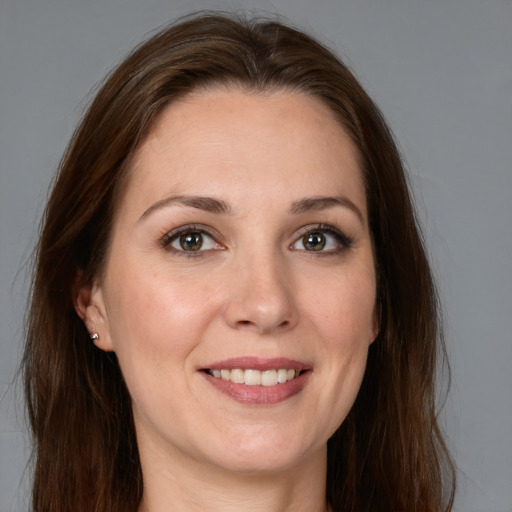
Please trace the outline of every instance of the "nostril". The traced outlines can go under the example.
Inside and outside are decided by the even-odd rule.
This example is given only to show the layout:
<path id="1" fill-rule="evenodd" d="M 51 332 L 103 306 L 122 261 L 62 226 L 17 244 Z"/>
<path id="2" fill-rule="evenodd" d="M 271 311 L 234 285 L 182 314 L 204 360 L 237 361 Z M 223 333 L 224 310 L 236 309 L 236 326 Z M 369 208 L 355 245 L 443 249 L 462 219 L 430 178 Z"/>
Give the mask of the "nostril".
<path id="1" fill-rule="evenodd" d="M 262 322 L 254 322 L 250 320 L 240 320 L 236 322 L 236 327 L 241 330 L 256 330 L 263 334 L 268 334 L 277 331 L 286 330 L 292 323 L 286 319 L 277 325 L 266 325 Z"/>
<path id="2" fill-rule="evenodd" d="M 290 321 L 286 320 L 284 320 L 275 328 L 280 329 L 285 329 L 289 327 L 291 325 Z"/>
<path id="3" fill-rule="evenodd" d="M 288 329 L 294 325 L 294 308 L 289 302 L 275 303 L 272 301 L 265 303 L 252 295 L 242 301 L 230 301 L 225 311 L 225 318 L 231 328 L 243 330 L 247 331 L 251 330 L 265 334 L 271 333 L 277 330 L 282 331 Z"/>

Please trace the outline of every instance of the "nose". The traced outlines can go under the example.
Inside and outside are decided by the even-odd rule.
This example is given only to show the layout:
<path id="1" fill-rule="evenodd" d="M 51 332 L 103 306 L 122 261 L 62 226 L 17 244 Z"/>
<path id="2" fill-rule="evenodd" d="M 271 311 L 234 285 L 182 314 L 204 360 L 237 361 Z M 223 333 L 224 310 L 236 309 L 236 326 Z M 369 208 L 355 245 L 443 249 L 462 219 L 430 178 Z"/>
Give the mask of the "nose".
<path id="1" fill-rule="evenodd" d="M 230 289 L 230 296 L 224 312 L 227 324 L 233 329 L 253 331 L 262 334 L 270 334 L 285 331 L 294 327 L 298 320 L 298 316 L 293 279 L 284 262 L 280 262 L 276 257 L 257 258 L 253 257 L 242 262 L 233 269 L 230 278 L 232 285 Z"/>

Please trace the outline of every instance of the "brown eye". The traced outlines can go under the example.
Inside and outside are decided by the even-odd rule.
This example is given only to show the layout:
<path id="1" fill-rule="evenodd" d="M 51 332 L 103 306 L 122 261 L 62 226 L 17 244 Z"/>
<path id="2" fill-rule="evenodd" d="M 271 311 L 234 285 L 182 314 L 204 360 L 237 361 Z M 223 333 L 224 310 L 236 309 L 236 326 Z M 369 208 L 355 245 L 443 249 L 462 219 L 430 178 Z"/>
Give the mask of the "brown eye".
<path id="1" fill-rule="evenodd" d="M 319 224 L 314 226 L 306 226 L 301 229 L 302 235 L 289 247 L 294 250 L 319 253 L 318 256 L 339 254 L 353 246 L 353 239 L 349 236 L 335 227 L 323 224 Z"/>
<path id="2" fill-rule="evenodd" d="M 197 251 L 202 248 L 203 242 L 203 238 L 202 234 L 198 232 L 192 233 L 186 233 L 179 237 L 179 244 L 181 248 L 185 251 Z"/>
<path id="3" fill-rule="evenodd" d="M 326 244 L 326 238 L 324 234 L 320 232 L 313 232 L 307 234 L 302 238 L 302 242 L 305 249 L 309 251 L 319 251 L 324 249 Z"/>
<path id="4" fill-rule="evenodd" d="M 189 227 L 185 226 L 183 228 L 179 228 L 178 232 L 166 234 L 162 240 L 162 246 L 168 251 L 175 253 L 181 253 L 183 256 L 186 252 L 191 257 L 195 252 L 197 257 L 198 256 L 205 252 L 215 250 L 220 250 L 224 247 L 216 241 L 213 235 L 212 235 L 207 232 L 193 226 Z"/>

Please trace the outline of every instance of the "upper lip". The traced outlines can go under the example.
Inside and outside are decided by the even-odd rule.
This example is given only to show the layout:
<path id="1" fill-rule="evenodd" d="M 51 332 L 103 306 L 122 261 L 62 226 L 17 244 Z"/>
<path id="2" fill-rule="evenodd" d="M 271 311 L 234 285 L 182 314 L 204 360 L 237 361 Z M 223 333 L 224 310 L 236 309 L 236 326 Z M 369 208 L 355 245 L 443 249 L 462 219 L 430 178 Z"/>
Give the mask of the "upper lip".
<path id="1" fill-rule="evenodd" d="M 272 358 L 265 358 L 250 356 L 246 356 L 240 357 L 231 358 L 216 362 L 201 368 L 201 370 L 243 369 L 254 369 L 262 371 L 277 369 L 293 369 L 297 371 L 302 371 L 311 369 L 311 366 L 302 362 L 284 357 Z"/>

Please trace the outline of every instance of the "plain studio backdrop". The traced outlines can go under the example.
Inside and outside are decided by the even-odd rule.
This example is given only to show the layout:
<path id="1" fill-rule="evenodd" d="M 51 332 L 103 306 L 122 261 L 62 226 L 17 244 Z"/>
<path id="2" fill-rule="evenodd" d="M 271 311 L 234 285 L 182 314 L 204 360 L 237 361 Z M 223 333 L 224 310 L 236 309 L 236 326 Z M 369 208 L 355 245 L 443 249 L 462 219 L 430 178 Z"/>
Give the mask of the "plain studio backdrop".
<path id="1" fill-rule="evenodd" d="M 28 265 L 47 191 L 57 164 L 95 84 L 138 43 L 169 20 L 199 9 L 245 10 L 278 13 L 321 39 L 342 56 L 384 112 L 404 153 L 445 312 L 445 325 L 453 379 L 441 418 L 460 473 L 455 512 L 512 512 L 512 41 L 512 0 L 260 0 L 248 1 L 166 0 L 0 0 L 0 447 L 0 512 L 28 510 L 29 485 L 24 471 L 28 455 L 28 439 L 22 411 L 22 386 L 13 383 L 22 348 L 23 322 L 28 284 Z"/>

